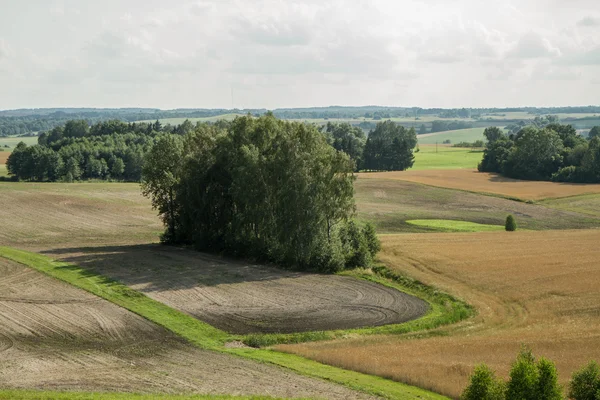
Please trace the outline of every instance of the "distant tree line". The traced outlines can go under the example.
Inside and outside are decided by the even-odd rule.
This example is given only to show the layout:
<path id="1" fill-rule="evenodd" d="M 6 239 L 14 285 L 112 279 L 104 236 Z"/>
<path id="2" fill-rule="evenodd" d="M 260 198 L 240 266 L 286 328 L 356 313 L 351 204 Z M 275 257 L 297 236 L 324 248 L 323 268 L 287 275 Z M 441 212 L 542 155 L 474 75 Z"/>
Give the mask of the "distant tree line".
<path id="1" fill-rule="evenodd" d="M 153 145 L 158 134 L 167 133 L 183 135 L 195 128 L 189 121 L 177 126 L 164 126 L 159 122 L 151 123 L 126 123 L 116 120 L 101 122 L 91 126 L 84 120 L 73 120 L 40 135 L 37 145 L 28 146 L 22 142 L 18 144 L 8 158 L 6 163 L 9 174 L 20 180 L 43 181 L 68 181 L 91 179 L 111 179 L 129 181 L 140 181 L 144 155 Z"/>
<path id="2" fill-rule="evenodd" d="M 551 118 L 544 120 L 540 119 L 538 124 L 525 126 L 515 133 L 506 134 L 500 129 L 496 127 L 485 128 L 484 134 L 488 140 L 482 161 L 477 168 L 481 171 L 488 172 L 497 172 L 509 177 L 521 179 L 536 180 L 552 180 L 561 182 L 600 183 L 600 128 L 596 127 L 591 130 L 589 135 L 590 141 L 579 135 L 571 125 L 563 125 Z"/>
<path id="3" fill-rule="evenodd" d="M 313 125 L 282 121 L 269 114 L 259 118 L 241 117 L 221 126 L 204 124 L 185 135 L 160 135 L 145 158 L 142 183 L 143 193 L 151 198 L 165 224 L 164 242 L 193 245 L 200 250 L 256 259 L 293 267 L 331 272 L 362 266 L 368 266 L 380 247 L 372 225 L 361 225 L 352 220 L 355 208 L 353 195 L 354 163 L 346 153 L 335 150 L 327 140 L 353 147 L 356 138 L 330 126 L 328 138 Z"/>

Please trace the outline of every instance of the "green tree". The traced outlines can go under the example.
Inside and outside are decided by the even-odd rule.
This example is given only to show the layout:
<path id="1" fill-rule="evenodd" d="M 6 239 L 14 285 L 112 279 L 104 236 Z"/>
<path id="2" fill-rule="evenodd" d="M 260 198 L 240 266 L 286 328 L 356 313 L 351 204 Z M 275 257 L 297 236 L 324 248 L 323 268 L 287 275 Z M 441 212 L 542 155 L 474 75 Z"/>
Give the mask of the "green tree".
<path id="1" fill-rule="evenodd" d="M 504 168 L 509 156 L 513 149 L 514 145 L 513 141 L 505 137 L 501 137 L 493 142 L 488 144 L 484 151 L 484 155 L 482 160 L 477 169 L 481 172 L 493 172 L 504 173 Z"/>
<path id="2" fill-rule="evenodd" d="M 176 237 L 176 186 L 180 179 L 179 169 L 181 165 L 183 154 L 183 143 L 179 136 L 166 135 L 160 137 L 152 148 L 145 157 L 142 172 L 142 193 L 151 198 L 152 206 L 157 209 L 162 219 L 168 227 L 167 236 L 163 239 L 168 242 L 174 241 Z"/>
<path id="3" fill-rule="evenodd" d="M 598 400 L 600 397 L 598 395 L 600 391 L 600 368 L 596 362 L 592 361 L 588 365 L 572 374 L 572 378 L 569 384 L 569 393 L 568 395 L 569 399 L 578 400 Z"/>
<path id="4" fill-rule="evenodd" d="M 361 128 L 353 126 L 348 123 L 334 123 L 328 122 L 325 129 L 325 133 L 331 145 L 337 150 L 345 153 L 354 161 L 356 170 L 358 170 L 361 166 L 366 139 L 364 132 Z"/>
<path id="5" fill-rule="evenodd" d="M 64 127 L 63 132 L 64 137 L 71 138 L 79 138 L 83 137 L 87 135 L 89 131 L 89 123 L 85 120 L 71 120 L 66 123 Z"/>
<path id="6" fill-rule="evenodd" d="M 487 127 L 484 131 L 484 133 L 483 133 L 487 140 L 489 144 L 492 144 L 498 140 L 502 138 L 506 138 L 506 136 L 503 131 L 503 130 L 498 127 L 494 126 L 490 127 Z"/>
<path id="7" fill-rule="evenodd" d="M 509 375 L 509 380 L 507 384 L 506 396 L 506 400 L 540 400 L 537 396 L 538 388 L 539 373 L 536 365 L 534 356 L 529 349 L 523 348 L 517 357 L 511 368 Z"/>
<path id="8" fill-rule="evenodd" d="M 558 382 L 558 374 L 554 363 L 544 358 L 540 358 L 537 363 L 538 377 L 536 399 L 553 400 L 563 400 L 562 390 Z"/>
<path id="9" fill-rule="evenodd" d="M 464 391 L 461 397 L 461 400 L 505 400 L 505 385 L 500 379 L 496 378 L 495 373 L 486 364 L 481 364 L 476 367 L 470 379 L 470 383 Z"/>
<path id="10" fill-rule="evenodd" d="M 595 137 L 599 137 L 600 135 L 600 126 L 595 126 L 589 131 L 588 135 L 588 139 L 591 139 Z"/>
<path id="11" fill-rule="evenodd" d="M 377 124 L 375 129 L 369 133 L 365 147 L 364 154 L 364 164 L 366 169 L 375 170 L 404 170 L 412 167 L 414 160 L 413 152 L 417 142 L 416 134 L 413 128 L 408 129 L 391 121 L 385 121 Z"/>
<path id="12" fill-rule="evenodd" d="M 515 219 L 513 215 L 511 214 L 509 214 L 506 219 L 505 224 L 505 230 L 508 231 L 516 231 L 517 229 L 517 224 Z"/>
<path id="13" fill-rule="evenodd" d="M 515 146 L 504 165 L 504 173 L 509 176 L 515 178 L 537 180 L 549 180 L 554 173 L 562 166 L 564 146 L 560 137 L 556 132 L 548 129 L 539 129 L 532 127 L 527 127 L 520 131 L 515 140 Z"/>

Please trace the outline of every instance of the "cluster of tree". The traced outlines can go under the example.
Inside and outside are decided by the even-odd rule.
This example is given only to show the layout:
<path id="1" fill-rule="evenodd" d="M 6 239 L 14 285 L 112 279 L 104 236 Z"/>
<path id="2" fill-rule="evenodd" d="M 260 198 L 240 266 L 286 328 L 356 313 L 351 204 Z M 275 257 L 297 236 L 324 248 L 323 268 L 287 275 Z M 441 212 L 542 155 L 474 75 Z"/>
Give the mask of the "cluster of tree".
<path id="1" fill-rule="evenodd" d="M 431 133 L 438 132 L 453 130 L 465 129 L 472 128 L 473 124 L 469 122 L 463 121 L 449 121 L 437 120 L 432 122 L 430 131 Z"/>
<path id="2" fill-rule="evenodd" d="M 6 163 L 9 174 L 20 180 L 47 181 L 70 181 L 82 179 L 110 179 L 136 181 L 140 180 L 144 154 L 153 146 L 157 134 L 165 132 L 179 133 L 183 134 L 194 128 L 189 122 L 175 127 L 167 126 L 163 127 L 158 121 L 152 124 L 138 123 L 126 123 L 116 120 L 96 123 L 90 127 L 85 120 L 72 120 L 63 125 L 55 128 L 38 136 L 38 145 L 28 146 L 22 142 L 18 144 L 8 158 Z"/>
<path id="3" fill-rule="evenodd" d="M 514 134 L 506 135 L 497 127 L 486 128 L 484 134 L 488 140 L 483 159 L 478 167 L 479 171 L 488 172 L 497 172 L 512 178 L 535 180 L 552 180 L 564 182 L 572 182 L 591 183 L 600 182 L 600 137 L 595 136 L 589 141 L 577 134 L 576 130 L 570 125 L 562 125 L 555 122 L 541 126 L 526 126 Z"/>
<path id="4" fill-rule="evenodd" d="M 321 128 L 327 140 L 334 148 L 347 154 L 354 163 L 354 170 L 404 170 L 412 167 L 414 160 L 413 152 L 417 142 L 416 135 L 414 129 L 408 129 L 391 121 L 378 122 L 374 129 L 370 131 L 367 138 L 362 129 L 347 123 L 329 123 Z"/>
<path id="5" fill-rule="evenodd" d="M 270 114 L 259 118 L 240 117 L 225 126 L 203 125 L 183 137 L 175 135 L 161 135 L 145 158 L 142 183 L 143 193 L 151 198 L 167 228 L 162 237 L 163 242 L 192 244 L 199 250 L 257 259 L 291 267 L 329 272 L 369 265 L 380 246 L 372 225 L 361 226 L 352 220 L 355 207 L 353 196 L 353 163 L 345 152 L 337 151 L 328 144 L 325 136 L 315 126 L 279 120 Z"/>
<path id="6" fill-rule="evenodd" d="M 485 142 L 482 140 L 477 140 L 473 142 L 460 142 L 453 145 L 452 147 L 465 148 L 482 148 L 485 146 Z"/>
<path id="7" fill-rule="evenodd" d="M 558 373 L 553 362 L 544 358 L 537 360 L 529 349 L 523 348 L 517 357 L 511 368 L 508 381 L 504 382 L 495 375 L 494 371 L 484 364 L 477 366 L 471 376 L 469 384 L 461 396 L 461 400 L 563 400 L 563 391 L 558 382 Z M 600 400 L 600 368 L 597 363 L 592 361 L 586 366 L 573 374 L 568 389 L 568 398 L 574 400 Z"/>
<path id="8" fill-rule="evenodd" d="M 471 109 L 463 108 L 459 109 L 455 109 L 445 110 L 439 113 L 440 118 L 471 118 Z"/>

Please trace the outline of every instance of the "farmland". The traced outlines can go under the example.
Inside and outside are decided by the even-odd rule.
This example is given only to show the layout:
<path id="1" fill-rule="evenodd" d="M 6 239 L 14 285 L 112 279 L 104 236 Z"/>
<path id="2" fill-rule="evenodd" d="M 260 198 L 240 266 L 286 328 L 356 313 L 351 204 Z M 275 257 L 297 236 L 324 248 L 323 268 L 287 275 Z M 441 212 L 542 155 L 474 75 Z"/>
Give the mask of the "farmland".
<path id="1" fill-rule="evenodd" d="M 18 143 L 23 142 L 28 145 L 37 144 L 37 140 L 38 140 L 37 136 L 32 136 L 20 137 L 13 136 L 9 137 L 0 137 L 0 147 L 9 150 L 17 146 Z M 5 146 L 9 146 L 9 148 L 5 148 Z"/>
<path id="2" fill-rule="evenodd" d="M 587 194 L 600 193 L 600 184 L 579 184 L 538 181 L 527 181 L 507 178 L 495 173 L 481 173 L 472 169 L 459 169 L 455 170 L 445 169 L 419 171 L 416 167 L 415 170 L 391 172 L 360 174 L 361 178 L 374 179 L 399 180 L 468 191 L 491 194 L 524 200 L 537 200 L 557 198 Z"/>
<path id="3" fill-rule="evenodd" d="M 599 333 L 600 315 L 597 308 L 600 301 L 597 283 L 600 278 L 600 267 L 597 262 L 600 252 L 596 244 L 600 238 L 599 230 L 575 231 L 451 233 L 422 235 L 387 235 L 382 237 L 383 249 L 380 258 L 389 268 L 458 295 L 476 307 L 479 316 L 450 328 L 443 328 L 435 335 L 418 338 L 391 336 L 375 336 L 329 342 L 282 346 L 278 348 L 334 365 L 391 378 L 423 387 L 455 397 L 460 394 L 474 365 L 485 362 L 506 378 L 511 361 L 522 343 L 529 345 L 535 354 L 555 360 L 564 385 L 572 372 L 591 359 L 600 359 Z"/>
<path id="4" fill-rule="evenodd" d="M 272 394 L 284 397 L 298 396 L 302 397 L 319 395 L 318 385 L 334 397 L 356 396 L 340 387 L 297 376 L 280 369 L 233 358 L 229 356 L 195 348 L 164 329 L 111 303 L 11 261 L 0 259 L 0 349 L 4 361 L 0 365 L 0 384 L 4 389 L 11 388 L 131 392 Z M 289 388 L 289 381 L 295 381 L 293 393 Z"/>
<path id="5" fill-rule="evenodd" d="M 435 144 L 437 143 L 442 144 L 445 140 L 450 140 L 452 144 L 463 142 L 473 142 L 479 140 L 485 140 L 483 133 L 486 128 L 470 128 L 468 129 L 464 129 L 458 130 L 437 132 L 433 133 L 421 134 L 417 136 L 420 145 L 427 144 Z"/>
<path id="6" fill-rule="evenodd" d="M 600 220 L 589 214 L 535 204 L 513 201 L 505 198 L 436 187 L 395 179 L 396 173 L 361 173 L 355 183 L 358 216 L 360 219 L 374 222 L 379 233 L 422 232 L 429 232 L 436 229 L 408 224 L 406 220 L 436 219 L 472 222 L 482 224 L 503 225 L 507 214 L 515 215 L 520 226 L 527 229 L 564 229 L 600 227 Z M 412 173 L 401 171 L 398 175 Z"/>
<path id="7" fill-rule="evenodd" d="M 419 145 L 419 151 L 414 153 L 415 158 L 413 167 L 410 169 L 414 171 L 436 169 L 471 169 L 476 168 L 483 155 L 483 151 L 480 149 L 456 148 L 445 145 Z"/>

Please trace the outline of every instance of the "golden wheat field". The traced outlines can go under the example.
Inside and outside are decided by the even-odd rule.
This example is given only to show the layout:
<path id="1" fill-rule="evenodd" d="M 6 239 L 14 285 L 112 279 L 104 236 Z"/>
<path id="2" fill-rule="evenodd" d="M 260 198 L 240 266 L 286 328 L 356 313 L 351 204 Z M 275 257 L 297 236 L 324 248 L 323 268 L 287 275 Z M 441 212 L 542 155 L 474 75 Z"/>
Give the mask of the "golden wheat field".
<path id="1" fill-rule="evenodd" d="M 483 173 L 473 169 L 434 169 L 430 170 L 406 171 L 367 173 L 359 173 L 359 179 L 379 179 L 400 180 L 447 188 L 486 193 L 526 200 L 538 200 L 552 198 L 558 198 L 593 193 L 600 193 L 600 184 L 581 184 L 535 181 L 526 181 L 507 178 L 495 173 Z"/>
<path id="2" fill-rule="evenodd" d="M 600 235 L 600 230 L 579 230 L 575 231 L 507 232 L 386 235 L 382 237 L 383 248 L 379 259 L 395 271 L 407 274 L 466 300 L 476 308 L 478 315 L 455 326 L 443 328 L 435 334 L 424 337 L 375 336 L 327 342 L 280 346 L 281 350 L 306 356 L 326 363 L 407 382 L 454 397 L 460 395 L 474 366 L 482 362 L 488 363 L 504 377 L 521 344 L 529 345 L 536 354 L 556 361 L 562 383 L 566 384 L 572 372 L 591 359 L 600 360 Z"/>

